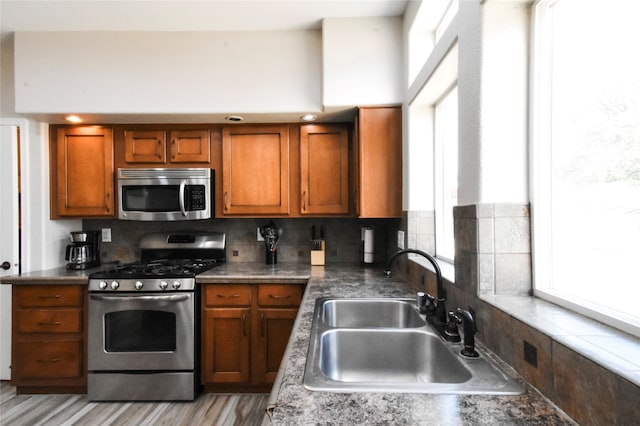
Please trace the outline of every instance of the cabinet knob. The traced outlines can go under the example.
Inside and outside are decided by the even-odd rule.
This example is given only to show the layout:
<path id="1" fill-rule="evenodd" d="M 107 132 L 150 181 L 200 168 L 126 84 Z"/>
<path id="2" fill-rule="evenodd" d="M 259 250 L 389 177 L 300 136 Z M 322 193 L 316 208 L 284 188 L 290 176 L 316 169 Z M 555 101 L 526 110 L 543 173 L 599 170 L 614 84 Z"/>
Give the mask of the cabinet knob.
<path id="1" fill-rule="evenodd" d="M 4 261 L 1 265 L 0 267 L 5 270 L 7 270 L 11 268 L 11 263 L 7 261 Z"/>

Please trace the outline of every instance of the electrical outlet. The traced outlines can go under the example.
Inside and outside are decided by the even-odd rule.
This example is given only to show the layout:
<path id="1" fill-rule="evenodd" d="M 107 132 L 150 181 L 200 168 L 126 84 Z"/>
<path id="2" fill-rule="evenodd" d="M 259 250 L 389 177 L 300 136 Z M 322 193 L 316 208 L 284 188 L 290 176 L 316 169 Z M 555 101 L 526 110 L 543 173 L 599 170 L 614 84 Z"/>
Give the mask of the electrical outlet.
<path id="1" fill-rule="evenodd" d="M 111 232 L 111 228 L 102 228 L 101 233 L 102 231 L 102 242 L 110 242 L 112 241 Z"/>
<path id="2" fill-rule="evenodd" d="M 524 356 L 524 360 L 529 364 L 535 368 L 537 368 L 538 364 L 537 353 L 537 348 L 533 345 L 530 343 L 526 341 L 524 341 L 523 350 Z"/>
<path id="3" fill-rule="evenodd" d="M 257 227 L 257 241 L 264 241 L 264 237 L 262 236 L 260 231 L 260 227 Z"/>
<path id="4" fill-rule="evenodd" d="M 405 235 L 404 231 L 399 230 L 398 232 L 397 230 L 397 247 L 402 250 L 405 248 L 404 245 L 404 241 Z"/>

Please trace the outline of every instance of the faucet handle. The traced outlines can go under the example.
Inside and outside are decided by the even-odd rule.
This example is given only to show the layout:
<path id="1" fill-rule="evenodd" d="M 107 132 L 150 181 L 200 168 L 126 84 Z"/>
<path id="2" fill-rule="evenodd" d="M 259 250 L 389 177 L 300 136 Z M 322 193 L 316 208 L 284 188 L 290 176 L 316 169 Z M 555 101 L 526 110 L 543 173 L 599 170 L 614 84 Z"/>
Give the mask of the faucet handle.
<path id="1" fill-rule="evenodd" d="M 445 326 L 444 332 L 449 336 L 447 340 L 453 342 L 459 342 L 461 339 L 458 328 L 458 324 L 462 322 L 458 315 L 452 311 L 448 311 L 448 320 Z"/>
<path id="2" fill-rule="evenodd" d="M 417 292 L 416 295 L 416 303 L 421 313 L 423 311 L 427 301 L 426 294 L 423 292 Z"/>

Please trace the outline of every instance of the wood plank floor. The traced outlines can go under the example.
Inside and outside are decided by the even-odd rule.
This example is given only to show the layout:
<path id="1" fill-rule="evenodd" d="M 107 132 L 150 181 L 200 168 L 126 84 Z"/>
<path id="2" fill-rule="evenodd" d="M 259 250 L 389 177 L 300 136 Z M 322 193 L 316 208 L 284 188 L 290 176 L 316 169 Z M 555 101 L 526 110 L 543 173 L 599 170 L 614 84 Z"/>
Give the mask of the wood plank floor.
<path id="1" fill-rule="evenodd" d="M 201 394 L 195 402 L 89 402 L 86 395 L 16 395 L 15 388 L 3 380 L 0 384 L 0 426 L 34 426 L 39 425 L 54 426 L 89 425 L 93 426 L 122 425 L 150 426 L 169 425 L 173 426 L 192 425 L 244 425 L 257 426 L 269 423 L 265 418 L 265 411 L 268 398 L 267 394 Z"/>

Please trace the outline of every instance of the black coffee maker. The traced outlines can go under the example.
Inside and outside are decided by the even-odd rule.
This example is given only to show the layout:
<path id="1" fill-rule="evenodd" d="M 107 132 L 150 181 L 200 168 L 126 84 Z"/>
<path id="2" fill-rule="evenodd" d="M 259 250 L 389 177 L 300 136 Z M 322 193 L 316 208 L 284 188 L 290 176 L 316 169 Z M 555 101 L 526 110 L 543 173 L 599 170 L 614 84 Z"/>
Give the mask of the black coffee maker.
<path id="1" fill-rule="evenodd" d="M 100 231 L 73 231 L 71 235 L 72 244 L 66 246 L 65 255 L 65 260 L 69 262 L 66 267 L 67 269 L 76 270 L 91 268 L 100 265 Z"/>

